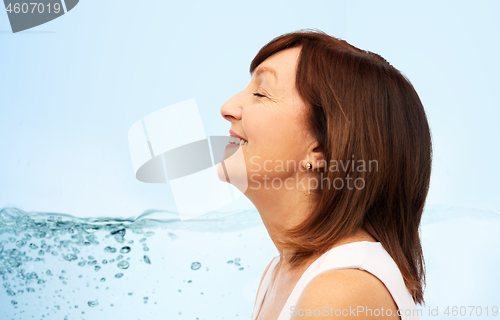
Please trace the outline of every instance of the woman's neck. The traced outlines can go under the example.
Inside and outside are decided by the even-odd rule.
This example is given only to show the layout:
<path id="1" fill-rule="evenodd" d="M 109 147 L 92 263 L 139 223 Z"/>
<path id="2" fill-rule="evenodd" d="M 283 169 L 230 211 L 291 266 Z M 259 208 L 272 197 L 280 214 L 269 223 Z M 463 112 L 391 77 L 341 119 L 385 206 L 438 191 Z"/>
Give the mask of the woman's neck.
<path id="1" fill-rule="evenodd" d="M 290 260 L 294 253 L 294 249 L 284 248 L 277 240 L 284 240 L 284 230 L 289 229 L 298 225 L 308 218 L 312 212 L 315 198 L 313 193 L 301 192 L 297 190 L 275 189 L 266 190 L 256 190 L 246 193 L 246 196 L 252 201 L 260 215 L 267 230 L 280 255 L 280 269 L 295 269 L 295 267 L 291 267 Z M 369 241 L 376 242 L 377 240 L 364 230 L 358 230 L 351 235 L 343 238 L 332 245 L 329 249 L 352 242 L 363 241 Z M 319 257 L 323 253 L 319 253 L 313 255 L 304 261 L 302 265 L 306 267 Z"/>
<path id="2" fill-rule="evenodd" d="M 298 225 L 308 218 L 312 211 L 312 205 L 314 194 L 301 192 L 297 190 L 275 189 L 266 190 L 256 190 L 244 193 L 254 205 L 259 213 L 266 228 L 281 257 L 288 257 L 292 252 L 288 249 L 282 247 L 277 240 L 283 240 L 284 236 L 284 230 L 289 229 Z"/>

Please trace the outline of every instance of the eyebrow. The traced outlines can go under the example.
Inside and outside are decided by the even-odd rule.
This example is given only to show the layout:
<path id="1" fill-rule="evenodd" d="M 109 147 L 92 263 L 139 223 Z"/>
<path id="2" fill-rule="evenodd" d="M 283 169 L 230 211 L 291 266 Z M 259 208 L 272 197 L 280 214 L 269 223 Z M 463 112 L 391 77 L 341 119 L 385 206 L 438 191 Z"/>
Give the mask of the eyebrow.
<path id="1" fill-rule="evenodd" d="M 258 76 L 264 72 L 268 72 L 272 74 L 275 78 L 276 83 L 278 83 L 278 76 L 277 72 L 273 69 L 268 67 L 257 67 L 254 71 L 256 76 Z M 252 75 L 253 77 L 253 72 Z"/>

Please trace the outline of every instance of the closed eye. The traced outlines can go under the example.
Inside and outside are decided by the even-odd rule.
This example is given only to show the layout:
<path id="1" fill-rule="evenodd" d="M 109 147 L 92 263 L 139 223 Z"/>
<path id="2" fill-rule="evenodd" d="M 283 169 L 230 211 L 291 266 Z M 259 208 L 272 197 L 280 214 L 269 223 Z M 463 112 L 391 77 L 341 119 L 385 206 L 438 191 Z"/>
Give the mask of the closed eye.
<path id="1" fill-rule="evenodd" d="M 257 93 L 253 93 L 254 96 L 261 97 L 265 97 L 267 96 Z"/>

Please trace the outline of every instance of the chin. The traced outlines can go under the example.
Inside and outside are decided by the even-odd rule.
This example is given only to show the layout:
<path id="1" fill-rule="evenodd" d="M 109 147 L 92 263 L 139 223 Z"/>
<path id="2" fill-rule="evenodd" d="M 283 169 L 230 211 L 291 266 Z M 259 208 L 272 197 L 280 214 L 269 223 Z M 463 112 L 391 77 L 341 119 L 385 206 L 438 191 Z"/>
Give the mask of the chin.
<path id="1" fill-rule="evenodd" d="M 220 181 L 226 182 L 230 182 L 230 180 L 226 175 L 224 171 L 224 168 L 221 161 L 217 166 L 217 176 Z"/>
<path id="2" fill-rule="evenodd" d="M 226 158 L 226 156 L 217 166 L 217 176 L 220 181 L 227 182 L 235 186 L 239 190 L 243 193 L 247 190 L 248 186 L 248 178 L 247 171 L 242 149 L 238 147 L 238 150 Z"/>

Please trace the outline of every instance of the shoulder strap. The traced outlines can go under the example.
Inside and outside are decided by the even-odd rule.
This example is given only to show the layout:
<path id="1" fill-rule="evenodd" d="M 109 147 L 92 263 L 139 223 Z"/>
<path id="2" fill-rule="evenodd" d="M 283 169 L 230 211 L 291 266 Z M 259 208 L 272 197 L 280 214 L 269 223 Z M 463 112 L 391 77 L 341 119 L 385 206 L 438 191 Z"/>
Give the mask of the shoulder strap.
<path id="1" fill-rule="evenodd" d="M 291 308 L 296 306 L 301 294 L 309 282 L 315 277 L 327 271 L 331 270 L 351 268 L 356 268 L 362 270 L 366 270 L 381 280 L 390 292 L 398 308 L 402 311 L 401 320 L 419 320 L 418 312 L 411 296 L 405 285 L 399 269 L 392 258 L 383 247 L 380 242 L 361 241 L 350 243 L 336 247 L 328 251 L 311 264 L 299 280 L 293 290 L 279 316 L 278 320 L 287 320 L 291 318 Z M 409 316 L 410 311 L 405 311 L 411 308 L 411 313 Z"/>
<path id="2" fill-rule="evenodd" d="M 255 320 L 255 318 L 262 305 L 263 300 L 266 292 L 267 292 L 270 282 L 272 274 L 275 268 L 279 261 L 279 256 L 275 256 L 277 257 L 274 257 L 263 279 L 258 292 L 257 291 L 257 296 L 256 301 L 252 315 L 252 320 Z"/>

